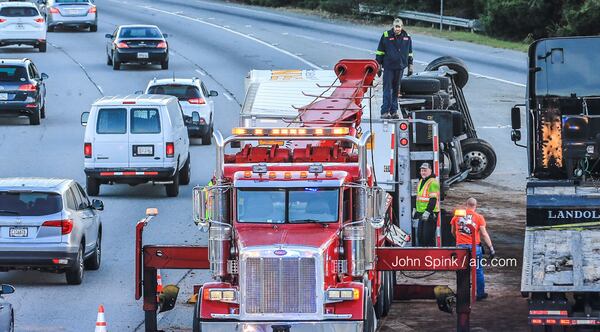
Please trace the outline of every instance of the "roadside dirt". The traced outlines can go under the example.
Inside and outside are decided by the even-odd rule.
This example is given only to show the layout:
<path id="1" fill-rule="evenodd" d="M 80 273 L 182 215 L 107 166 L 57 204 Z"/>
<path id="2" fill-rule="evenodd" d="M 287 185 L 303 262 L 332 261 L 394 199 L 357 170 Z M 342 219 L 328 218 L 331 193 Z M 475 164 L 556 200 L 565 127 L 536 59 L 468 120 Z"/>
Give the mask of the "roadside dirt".
<path id="1" fill-rule="evenodd" d="M 520 286 L 525 214 L 525 192 L 481 183 L 462 183 L 452 188 L 442 205 L 448 210 L 461 206 L 468 197 L 475 197 L 479 203 L 478 212 L 484 215 L 498 257 L 506 259 L 516 259 L 516 264 L 504 267 L 489 267 L 485 269 L 486 292 L 490 295 L 488 299 L 471 304 L 471 331 L 528 331 L 526 318 L 527 310 L 526 299 L 521 297 Z M 395 302 L 388 316 L 380 322 L 380 332 L 403 331 L 451 331 L 456 329 L 456 316 L 439 311 L 434 300 L 419 300 L 417 301 Z M 414 284 L 446 284 L 455 289 L 455 273 L 437 273 L 429 278 L 414 280 Z"/>

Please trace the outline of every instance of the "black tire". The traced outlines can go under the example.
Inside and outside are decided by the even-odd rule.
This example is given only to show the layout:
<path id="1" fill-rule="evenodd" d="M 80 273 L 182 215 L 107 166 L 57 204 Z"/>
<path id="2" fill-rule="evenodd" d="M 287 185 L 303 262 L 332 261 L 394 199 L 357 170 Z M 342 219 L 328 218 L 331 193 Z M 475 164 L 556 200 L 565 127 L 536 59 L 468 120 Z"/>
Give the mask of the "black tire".
<path id="1" fill-rule="evenodd" d="M 85 268 L 89 270 L 97 270 L 100 268 L 101 262 L 101 239 L 102 237 L 101 230 L 99 230 L 98 237 L 96 241 L 96 246 L 94 249 L 94 253 L 88 257 L 85 261 Z"/>
<path id="2" fill-rule="evenodd" d="M 32 125 L 40 125 L 41 121 L 41 110 L 38 108 L 36 108 L 33 112 L 33 114 L 29 115 L 29 124 Z"/>
<path id="3" fill-rule="evenodd" d="M 76 260 L 73 267 L 69 268 L 66 272 L 66 280 L 69 285 L 77 285 L 81 284 L 83 279 L 84 273 L 83 247 L 83 242 L 80 246 Z"/>
<path id="4" fill-rule="evenodd" d="M 177 170 L 174 175 L 172 179 L 173 183 L 171 184 L 167 184 L 165 185 L 167 197 L 177 197 L 179 193 L 179 170 Z"/>
<path id="5" fill-rule="evenodd" d="M 55 31 L 55 27 L 53 26 L 48 26 L 47 28 L 47 32 L 53 32 Z"/>
<path id="6" fill-rule="evenodd" d="M 473 170 L 468 174 L 468 179 L 473 180 L 484 179 L 491 175 L 495 168 L 497 159 L 494 149 L 489 143 L 481 139 L 475 138 L 469 138 L 461 142 L 462 151 L 465 164 Z"/>
<path id="7" fill-rule="evenodd" d="M 45 107 L 45 103 L 40 110 L 40 115 L 41 119 L 45 119 L 46 118 Z"/>
<path id="8" fill-rule="evenodd" d="M 393 294 L 392 275 L 393 271 L 386 271 L 385 274 L 386 278 L 385 289 L 385 300 L 384 304 L 383 317 L 386 317 L 390 311 L 393 299 Z"/>
<path id="9" fill-rule="evenodd" d="M 429 63 L 425 69 L 425 71 L 434 71 L 438 70 L 441 66 L 447 66 L 448 68 L 457 72 L 454 76 L 454 81 L 460 88 L 464 88 L 468 81 L 469 75 L 467 67 L 465 63 L 460 59 L 455 57 L 449 56 L 445 56 L 435 59 Z"/>
<path id="10" fill-rule="evenodd" d="M 422 78 L 437 79 L 440 83 L 440 90 L 449 92 L 450 84 L 451 80 L 448 76 L 444 76 L 437 72 L 422 72 L 417 75 L 413 76 L 410 77 L 413 78 Z"/>
<path id="11" fill-rule="evenodd" d="M 96 25 L 91 25 L 90 28 L 90 32 L 97 32 L 98 26 Z"/>
<path id="12" fill-rule="evenodd" d="M 438 93 L 427 95 L 403 95 L 400 99 L 425 99 L 425 104 L 409 105 L 405 105 L 406 109 L 410 110 L 429 109 L 445 109 L 449 107 L 450 99 L 449 94 L 443 91 L 436 92 Z"/>
<path id="13" fill-rule="evenodd" d="M 88 176 L 86 176 L 86 193 L 90 196 L 97 196 L 99 195 L 100 183 L 98 179 Z"/>
<path id="14" fill-rule="evenodd" d="M 47 43 L 45 42 L 41 42 L 38 47 L 39 51 L 39 52 L 44 53 L 47 51 Z"/>
<path id="15" fill-rule="evenodd" d="M 202 145 L 211 145 L 212 143 L 212 141 L 213 127 L 210 127 L 206 135 L 202 136 Z"/>
<path id="16" fill-rule="evenodd" d="M 110 56 L 107 54 L 107 59 L 106 64 L 110 66 L 112 66 L 113 63 Z"/>
<path id="17" fill-rule="evenodd" d="M 375 317 L 380 320 L 384 315 L 386 290 L 385 287 L 385 279 L 386 279 L 385 275 L 385 271 L 381 272 L 380 271 L 381 275 L 382 283 L 379 290 L 376 302 L 374 306 L 375 313 Z"/>
<path id="18" fill-rule="evenodd" d="M 370 298 L 366 298 L 365 312 L 365 316 L 363 328 L 363 332 L 375 332 L 375 312 L 374 307 Z"/>
<path id="19" fill-rule="evenodd" d="M 198 298 L 196 304 L 195 302 L 193 317 L 193 327 L 192 331 L 195 332 L 201 332 L 199 317 L 200 302 L 201 300 L 200 295 L 203 293 L 201 288 L 198 294 Z"/>
<path id="20" fill-rule="evenodd" d="M 112 60 L 112 64 L 113 70 L 120 70 L 120 67 L 121 63 L 117 60 L 114 58 L 114 54 L 113 53 Z"/>
<path id="21" fill-rule="evenodd" d="M 440 90 L 440 81 L 434 78 L 420 77 L 408 77 L 401 80 L 400 90 L 403 95 L 406 94 L 410 95 L 414 94 L 423 95 L 430 95 L 436 93 Z"/>
<path id="22" fill-rule="evenodd" d="M 188 157 L 183 167 L 180 171 L 179 176 L 179 183 L 182 185 L 187 185 L 190 183 L 191 177 L 191 166 L 190 168 L 191 159 L 189 154 L 188 152 Z"/>
<path id="23" fill-rule="evenodd" d="M 161 69 L 163 70 L 167 70 L 169 67 L 169 61 L 167 60 L 162 62 L 161 63 Z"/>

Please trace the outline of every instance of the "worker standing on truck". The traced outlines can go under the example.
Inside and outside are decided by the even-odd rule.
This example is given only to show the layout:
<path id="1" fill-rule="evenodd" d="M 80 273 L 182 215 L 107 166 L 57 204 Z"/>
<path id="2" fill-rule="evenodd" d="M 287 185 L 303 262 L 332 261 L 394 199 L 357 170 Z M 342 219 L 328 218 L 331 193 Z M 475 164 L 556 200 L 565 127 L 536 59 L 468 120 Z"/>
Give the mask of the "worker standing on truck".
<path id="1" fill-rule="evenodd" d="M 455 210 L 455 215 L 451 221 L 452 232 L 455 236 L 457 246 L 471 249 L 472 245 L 472 238 L 471 229 L 466 225 L 470 225 L 474 228 L 477 260 L 476 280 L 477 288 L 477 300 L 486 299 L 488 295 L 485 291 L 485 284 L 483 267 L 481 263 L 483 252 L 481 245 L 481 237 L 490 250 L 490 260 L 495 256 L 495 251 L 488 233 L 486 229 L 486 222 L 484 217 L 476 212 L 477 202 L 476 198 L 469 198 L 466 202 L 466 210 Z"/>
<path id="2" fill-rule="evenodd" d="M 439 210 L 439 203 L 440 185 L 433 172 L 430 164 L 426 162 L 421 164 L 420 169 L 420 174 L 421 178 L 418 183 L 417 188 L 417 192 L 414 219 L 418 219 L 417 236 L 417 241 L 419 246 L 435 246 L 435 234 L 437 223 L 437 217 Z"/>
<path id="3" fill-rule="evenodd" d="M 398 93 L 401 79 L 404 69 L 408 67 L 407 75 L 410 76 L 413 72 L 413 63 L 412 40 L 409 34 L 403 30 L 403 22 L 400 18 L 396 18 L 393 22 L 393 29 L 384 32 L 380 40 L 376 53 L 376 60 L 381 66 L 377 76 L 381 76 L 382 69 L 383 67 L 383 102 L 381 110 L 381 118 L 397 118 L 398 106 Z"/>

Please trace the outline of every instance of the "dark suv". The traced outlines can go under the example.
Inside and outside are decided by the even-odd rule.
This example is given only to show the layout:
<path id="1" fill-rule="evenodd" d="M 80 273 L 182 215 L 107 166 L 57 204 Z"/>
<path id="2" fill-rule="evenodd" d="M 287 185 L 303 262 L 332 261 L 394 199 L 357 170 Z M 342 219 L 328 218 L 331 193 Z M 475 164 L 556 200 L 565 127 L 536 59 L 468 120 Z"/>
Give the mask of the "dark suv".
<path id="1" fill-rule="evenodd" d="M 42 73 L 40 74 L 33 62 L 29 59 L 0 59 L 0 115 L 27 116 L 31 125 L 40 125 L 41 118 L 45 118 L 45 100 L 46 92 L 44 80 L 48 78 L 48 74 Z"/>

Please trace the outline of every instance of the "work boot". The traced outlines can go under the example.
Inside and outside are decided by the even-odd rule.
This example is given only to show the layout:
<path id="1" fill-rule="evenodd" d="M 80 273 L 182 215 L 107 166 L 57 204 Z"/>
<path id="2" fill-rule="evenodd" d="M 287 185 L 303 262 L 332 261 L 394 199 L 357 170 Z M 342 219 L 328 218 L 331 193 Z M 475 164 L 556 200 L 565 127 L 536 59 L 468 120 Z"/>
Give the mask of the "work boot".
<path id="1" fill-rule="evenodd" d="M 388 112 L 384 113 L 381 114 L 381 119 L 391 119 L 391 114 Z"/>
<path id="2" fill-rule="evenodd" d="M 390 118 L 393 119 L 399 119 L 399 116 L 397 112 L 394 112 L 390 114 Z"/>
<path id="3" fill-rule="evenodd" d="M 480 301 L 486 299 L 488 297 L 488 293 L 483 293 L 482 295 L 478 295 L 476 298 L 476 301 Z"/>

